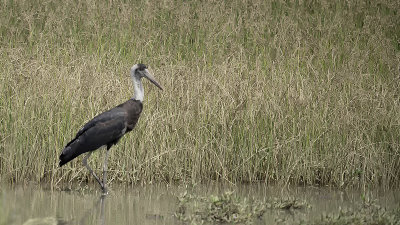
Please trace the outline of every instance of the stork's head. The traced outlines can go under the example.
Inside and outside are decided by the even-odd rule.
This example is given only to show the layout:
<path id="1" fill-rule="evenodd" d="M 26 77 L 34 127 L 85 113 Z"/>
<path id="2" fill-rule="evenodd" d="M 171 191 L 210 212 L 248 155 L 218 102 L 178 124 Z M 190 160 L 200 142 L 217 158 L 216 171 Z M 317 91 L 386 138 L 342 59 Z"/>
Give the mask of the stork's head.
<path id="1" fill-rule="evenodd" d="M 137 79 L 139 80 L 143 77 L 147 78 L 149 80 L 155 85 L 162 90 L 163 90 L 162 88 L 154 78 L 148 70 L 146 65 L 142 64 L 136 64 L 131 67 L 131 76 L 133 79 Z"/>

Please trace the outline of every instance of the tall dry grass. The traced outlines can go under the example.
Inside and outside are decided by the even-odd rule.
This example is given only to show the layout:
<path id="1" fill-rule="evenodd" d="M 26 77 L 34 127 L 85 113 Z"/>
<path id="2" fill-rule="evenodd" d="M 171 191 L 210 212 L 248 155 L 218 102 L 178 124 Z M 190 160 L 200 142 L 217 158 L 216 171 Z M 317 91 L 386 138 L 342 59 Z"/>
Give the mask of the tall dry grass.
<path id="1" fill-rule="evenodd" d="M 267 183 L 346 186 L 393 186 L 399 184 L 400 176 L 400 67 L 400 4 L 393 0 L 365 1 L 213 1 L 58 1 L 17 1 L 3 0 L 0 7 L 0 179 L 18 183 L 27 181 L 46 182 L 55 185 L 71 181 L 92 179 L 81 165 L 80 157 L 61 169 L 57 168 L 58 155 L 64 146 L 84 123 L 97 114 L 132 97 L 133 91 L 128 74 L 131 65 L 140 62 L 146 63 L 166 91 L 160 92 L 149 83 L 145 82 L 145 98 L 143 114 L 136 128 L 112 148 L 109 163 L 111 182 L 138 183 L 167 182 L 198 182 L 215 180 L 233 183 L 263 181 Z M 100 151 L 91 157 L 91 163 L 100 170 L 103 156 Z"/>

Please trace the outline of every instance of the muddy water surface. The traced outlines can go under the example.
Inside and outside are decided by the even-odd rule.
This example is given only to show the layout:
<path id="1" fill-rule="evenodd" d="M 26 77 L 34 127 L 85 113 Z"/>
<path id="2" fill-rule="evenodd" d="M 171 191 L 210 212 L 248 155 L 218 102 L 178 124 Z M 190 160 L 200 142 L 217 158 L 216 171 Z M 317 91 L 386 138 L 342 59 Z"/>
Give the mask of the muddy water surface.
<path id="1" fill-rule="evenodd" d="M 370 191 L 361 191 L 357 190 L 343 191 L 326 188 L 315 188 L 311 187 L 303 188 L 282 189 L 278 187 L 270 187 L 263 185 L 230 186 L 206 185 L 193 187 L 161 185 L 149 185 L 145 186 L 123 187 L 111 187 L 110 194 L 103 198 L 94 186 L 89 188 L 85 187 L 75 190 L 56 190 L 35 186 L 0 186 L 0 225 L 67 224 L 106 224 L 110 225 L 139 224 L 186 224 L 174 216 L 178 209 L 177 197 L 186 191 L 195 195 L 204 196 L 217 195 L 231 190 L 240 199 L 281 199 L 294 198 L 306 201 L 311 207 L 300 210 L 274 210 L 268 211 L 259 219 L 252 220 L 252 224 L 276 224 L 282 221 L 289 223 L 296 223 L 302 220 L 310 220 L 321 217 L 322 215 L 337 212 L 341 209 L 350 208 L 360 203 L 366 199 L 372 199 L 380 205 L 389 208 L 397 207 L 400 200 L 400 192 L 395 190 L 387 191 L 378 190 Z"/>

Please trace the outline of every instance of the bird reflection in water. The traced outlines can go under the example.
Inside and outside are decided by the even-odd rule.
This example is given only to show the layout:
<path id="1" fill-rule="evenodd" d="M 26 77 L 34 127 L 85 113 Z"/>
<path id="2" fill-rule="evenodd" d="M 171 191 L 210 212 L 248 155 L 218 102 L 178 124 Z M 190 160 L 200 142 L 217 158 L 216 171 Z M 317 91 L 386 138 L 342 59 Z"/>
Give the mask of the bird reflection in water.
<path id="1" fill-rule="evenodd" d="M 83 216 L 79 219 L 79 223 L 77 224 L 83 224 L 81 225 L 88 224 L 89 224 L 89 221 L 87 221 L 91 216 L 92 215 L 96 213 L 96 209 L 97 210 L 99 211 L 98 222 L 97 224 L 101 225 L 105 225 L 105 209 L 106 195 L 101 195 L 99 199 L 95 201 L 95 202 L 92 207 L 85 212 Z"/>

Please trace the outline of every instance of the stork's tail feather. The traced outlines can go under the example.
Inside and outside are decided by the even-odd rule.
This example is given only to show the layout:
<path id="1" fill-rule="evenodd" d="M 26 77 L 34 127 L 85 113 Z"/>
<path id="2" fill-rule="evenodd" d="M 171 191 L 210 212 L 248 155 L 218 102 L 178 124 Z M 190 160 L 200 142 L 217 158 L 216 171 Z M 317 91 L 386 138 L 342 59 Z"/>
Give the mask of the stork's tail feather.
<path id="1" fill-rule="evenodd" d="M 83 152 L 80 152 L 80 145 L 77 140 L 79 139 L 74 139 L 76 140 L 73 140 L 69 143 L 67 145 L 63 150 L 59 158 L 59 165 L 60 167 L 72 160 L 81 154 Z"/>
<path id="2" fill-rule="evenodd" d="M 59 158 L 59 165 L 60 167 L 72 160 L 71 156 L 70 152 L 71 154 L 71 148 L 70 146 L 66 146 L 68 147 L 64 148 Z"/>

